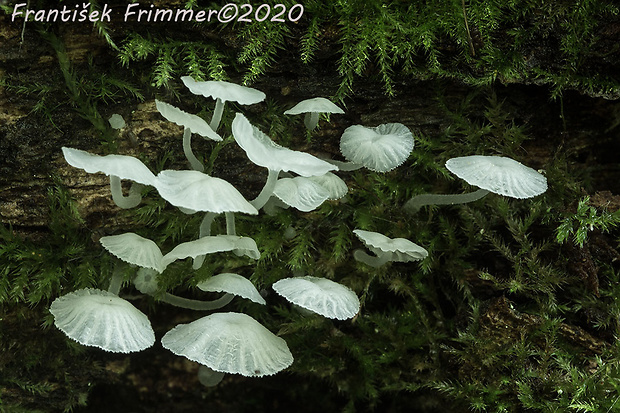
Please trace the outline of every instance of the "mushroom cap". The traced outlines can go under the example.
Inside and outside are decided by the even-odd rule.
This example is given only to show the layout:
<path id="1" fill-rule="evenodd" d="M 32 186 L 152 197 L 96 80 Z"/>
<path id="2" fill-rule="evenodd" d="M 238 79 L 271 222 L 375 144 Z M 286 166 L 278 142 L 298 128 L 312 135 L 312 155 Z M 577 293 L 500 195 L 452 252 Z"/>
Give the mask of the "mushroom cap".
<path id="1" fill-rule="evenodd" d="M 241 212 L 255 215 L 259 212 L 229 183 L 222 179 L 213 177 L 198 171 L 184 170 L 180 171 L 174 170 L 164 170 L 158 174 L 155 186 L 161 196 L 172 205 L 196 211 L 208 211 L 217 213 L 230 212 Z"/>
<path id="2" fill-rule="evenodd" d="M 84 170 L 88 173 L 94 173 L 101 172 L 110 175 L 116 176 L 122 179 L 126 179 L 146 185 L 154 185 L 156 178 L 154 174 L 138 159 L 130 156 L 112 154 L 103 156 L 92 154 L 85 151 L 71 148 L 63 147 L 62 150 L 66 161 L 72 166 Z"/>
<path id="3" fill-rule="evenodd" d="M 295 151 L 282 147 L 274 142 L 266 135 L 257 128 L 252 125 L 241 113 L 237 113 L 232 123 L 232 130 L 234 138 L 238 144 L 246 153 L 248 157 L 254 164 L 265 167 L 274 171 L 291 171 L 302 176 L 306 176 L 322 175 L 332 170 L 337 170 L 337 167 L 312 155 L 303 152 Z"/>
<path id="4" fill-rule="evenodd" d="M 358 229 L 353 231 L 358 237 L 368 248 L 378 256 L 386 254 L 390 255 L 389 261 L 405 262 L 422 260 L 428 256 L 428 252 L 422 247 L 404 238 L 390 238 L 382 234 L 375 232 L 360 230 Z"/>
<path id="5" fill-rule="evenodd" d="M 328 318 L 334 318 L 340 320 L 348 319 L 353 317 L 359 312 L 360 304 L 358 297 L 351 289 L 343 285 L 324 278 L 309 276 L 289 278 L 280 280 L 273 284 L 273 289 L 279 294 L 294 304 Z"/>
<path id="6" fill-rule="evenodd" d="M 241 275 L 233 273 L 224 273 L 215 275 L 205 281 L 198 283 L 197 287 L 203 291 L 214 292 L 223 292 L 239 296 L 250 300 L 257 303 L 265 305 L 267 303 L 251 282 Z"/>
<path id="7" fill-rule="evenodd" d="M 452 158 L 446 161 L 446 168 L 453 173 L 470 184 L 494 193 L 519 199 L 530 198 L 544 193 L 547 189 L 547 181 L 546 177 L 534 170 L 510 158 L 497 156 L 472 155 L 463 157 Z"/>
<path id="8" fill-rule="evenodd" d="M 50 308 L 55 320 L 54 324 L 70 338 L 83 345 L 98 347 L 106 351 L 125 353 L 140 351 L 153 345 L 155 338 L 153 330 L 147 317 L 127 301 L 109 292 L 96 289 L 86 288 L 62 296 L 53 301 Z"/>
<path id="9" fill-rule="evenodd" d="M 251 88 L 224 81 L 196 81 L 188 75 L 180 78 L 187 88 L 194 94 L 219 99 L 224 102 L 229 101 L 234 101 L 243 105 L 249 105 L 258 103 L 263 101 L 267 97 L 264 93 L 258 90 Z"/>
<path id="10" fill-rule="evenodd" d="M 167 103 L 155 100 L 157 109 L 163 117 L 167 120 L 185 128 L 190 129 L 191 132 L 216 141 L 222 141 L 222 139 L 209 125 L 205 120 L 196 115 L 190 114 L 174 106 Z"/>
<path id="11" fill-rule="evenodd" d="M 376 172 L 387 172 L 403 164 L 409 156 L 414 146 L 414 137 L 407 127 L 399 123 L 381 124 L 374 128 L 369 128 L 359 125 L 354 125 L 346 128 L 341 138 L 340 145 L 341 152 L 346 159 Z"/>
<path id="12" fill-rule="evenodd" d="M 218 252 L 231 251 L 235 250 L 240 251 L 251 258 L 256 259 L 260 258 L 260 253 L 257 248 L 255 241 L 251 238 L 232 235 L 218 235 L 216 236 L 206 236 L 193 241 L 181 243 L 163 257 L 163 263 L 164 267 L 176 260 L 190 257 L 195 258 L 202 255 Z"/>
<path id="13" fill-rule="evenodd" d="M 295 115 L 305 113 L 329 113 L 344 114 L 344 111 L 339 107 L 326 98 L 318 97 L 310 99 L 304 100 L 300 102 L 290 109 L 284 112 L 284 114 L 289 115 Z"/>
<path id="14" fill-rule="evenodd" d="M 161 341 L 164 348 L 208 367 L 216 371 L 254 377 L 258 377 L 274 374 L 290 366 L 294 360 L 285 341 L 271 332 L 252 318 L 244 314 L 228 312 L 230 313 L 215 313 L 188 324 L 182 324 L 177 326 L 164 335 Z"/>
<path id="15" fill-rule="evenodd" d="M 111 254 L 124 261 L 144 268 L 149 268 L 158 271 L 159 273 L 163 272 L 165 268 L 162 263 L 163 256 L 160 249 L 155 242 L 140 236 L 134 233 L 125 233 L 118 235 L 101 237 L 99 241 Z"/>
<path id="16" fill-rule="evenodd" d="M 273 193 L 282 201 L 286 204 L 304 212 L 308 212 L 315 209 L 328 199 L 330 195 L 328 190 L 306 177 L 295 177 L 293 178 L 282 178 L 277 180 Z"/>
<path id="17" fill-rule="evenodd" d="M 348 192 L 348 188 L 345 182 L 339 177 L 333 173 L 329 172 L 325 174 L 318 176 L 314 176 L 307 178 L 318 184 L 328 191 L 329 195 L 327 199 L 332 200 L 336 200 L 341 198 L 345 196 Z"/>

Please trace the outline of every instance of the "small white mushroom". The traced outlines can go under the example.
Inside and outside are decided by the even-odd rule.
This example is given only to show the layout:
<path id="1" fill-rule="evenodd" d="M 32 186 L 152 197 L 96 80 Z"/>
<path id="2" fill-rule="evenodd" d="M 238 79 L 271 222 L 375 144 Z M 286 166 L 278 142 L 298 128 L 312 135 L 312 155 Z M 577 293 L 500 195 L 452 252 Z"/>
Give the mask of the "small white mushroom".
<path id="1" fill-rule="evenodd" d="M 320 113 L 327 113 L 344 114 L 344 111 L 326 98 L 318 97 L 316 98 L 308 99 L 300 102 L 292 108 L 284 112 L 284 114 L 289 115 L 305 114 L 304 121 L 305 126 L 309 130 L 315 129 L 318 124 Z"/>
<path id="2" fill-rule="evenodd" d="M 84 170 L 88 173 L 95 173 L 100 172 L 104 173 L 110 177 L 110 187 L 113 199 L 116 205 L 122 208 L 128 209 L 137 206 L 141 200 L 141 185 L 135 184 L 154 185 L 156 180 L 155 176 L 139 159 L 129 156 L 112 154 L 104 156 L 96 155 L 80 150 L 71 148 L 63 147 L 62 150 L 66 161 L 72 166 Z M 129 196 L 125 197 L 122 193 L 121 183 L 121 179 L 127 179 L 135 182 L 132 186 L 130 190 Z"/>
<path id="3" fill-rule="evenodd" d="M 328 199 L 331 200 L 336 200 L 340 199 L 345 196 L 348 192 L 348 188 L 345 182 L 335 174 L 329 172 L 325 174 L 318 176 L 312 176 L 308 178 L 312 181 L 318 184 L 327 190 L 329 194 Z"/>
<path id="4" fill-rule="evenodd" d="M 183 147 L 184 153 L 193 169 L 202 172 L 204 171 L 204 167 L 194 154 L 191 148 L 191 134 L 195 133 L 206 138 L 216 141 L 222 141 L 222 138 L 210 127 L 208 123 L 201 118 L 195 115 L 187 113 L 179 109 L 174 106 L 158 100 L 155 100 L 157 108 L 161 115 L 169 121 L 184 127 L 183 142 Z"/>
<path id="5" fill-rule="evenodd" d="M 161 341 L 163 346 L 174 353 L 204 365 L 216 371 L 252 377 L 260 377 L 274 374 L 290 366 L 293 361 L 293 357 L 285 341 L 271 332 L 251 317 L 240 313 L 216 313 L 187 324 L 179 325 L 164 335 Z"/>
<path id="6" fill-rule="evenodd" d="M 113 114 L 108 120 L 108 121 L 113 129 L 119 130 L 125 127 L 126 124 L 123 118 L 120 114 Z"/>
<path id="7" fill-rule="evenodd" d="M 334 318 L 340 320 L 348 319 L 353 317 L 359 312 L 360 304 L 358 297 L 351 289 L 343 285 L 327 279 L 323 278 L 308 276 L 282 279 L 273 284 L 273 288 L 277 293 L 285 298 L 292 303 L 301 307 L 328 318 Z"/>
<path id="8" fill-rule="evenodd" d="M 180 78 L 187 88 L 194 94 L 216 99 L 216 105 L 210 125 L 213 131 L 217 131 L 221 120 L 224 106 L 226 101 L 233 101 L 243 105 L 249 105 L 258 103 L 263 101 L 267 97 L 264 93 L 255 89 L 223 81 L 196 81 L 188 76 Z"/>
<path id="9" fill-rule="evenodd" d="M 406 161 L 414 147 L 414 137 L 407 127 L 399 123 L 381 124 L 373 129 L 359 125 L 353 125 L 344 130 L 340 143 L 340 150 L 344 157 L 355 165 L 360 165 L 376 172 L 387 172 L 401 165 Z M 349 171 L 355 167 L 348 167 Z"/>
<path id="10" fill-rule="evenodd" d="M 197 287 L 203 291 L 212 292 L 222 292 L 242 297 L 257 303 L 265 305 L 267 303 L 251 282 L 241 275 L 232 273 L 223 273 L 221 274 L 215 275 L 205 281 L 198 283 Z"/>
<path id="11" fill-rule="evenodd" d="M 164 271 L 165 267 L 162 262 L 163 256 L 159 247 L 153 241 L 140 236 L 134 233 L 126 233 L 118 235 L 101 237 L 99 241 L 106 250 L 120 259 L 125 262 L 145 268 L 149 268 L 157 271 L 160 273 Z"/>
<path id="12" fill-rule="evenodd" d="M 547 189 L 547 181 L 546 177 L 534 170 L 510 158 L 497 156 L 488 156 L 475 155 L 449 159 L 446 163 L 447 169 L 471 185 L 481 188 L 471 193 L 442 195 L 426 194 L 415 196 L 404 205 L 405 209 L 415 212 L 425 205 L 450 205 L 466 203 L 475 201 L 485 196 L 490 192 L 497 194 L 519 199 L 530 198 L 544 193 Z"/>
<path id="13" fill-rule="evenodd" d="M 337 167 L 329 163 L 304 152 L 294 151 L 276 144 L 266 135 L 253 125 L 241 114 L 238 112 L 232 124 L 232 130 L 234 138 L 238 144 L 246 153 L 248 157 L 254 164 L 268 168 L 269 172 L 267 182 L 258 197 L 251 202 L 257 209 L 261 208 L 272 195 L 280 171 L 290 171 L 305 177 L 325 174 L 330 171 L 339 169 Z"/>
<path id="14" fill-rule="evenodd" d="M 259 213 L 229 182 L 197 171 L 187 171 L 165 170 L 158 174 L 155 186 L 161 196 L 173 205 L 195 211 L 201 211 L 218 213 L 231 212 L 241 212 L 254 215 Z"/>
<path id="15" fill-rule="evenodd" d="M 51 304 L 50 311 L 54 317 L 54 324 L 70 338 L 83 345 L 98 347 L 106 351 L 125 353 L 140 351 L 152 346 L 155 340 L 154 332 L 147 317 L 127 301 L 109 292 L 96 289 L 86 288 L 65 295 L 58 298 Z"/>
<path id="16" fill-rule="evenodd" d="M 420 246 L 404 238 L 390 238 L 382 234 L 375 232 L 360 230 L 358 229 L 353 231 L 358 237 L 372 252 L 376 254 L 375 258 L 360 250 L 354 251 L 354 258 L 359 261 L 376 268 L 381 266 L 388 262 L 405 262 L 422 260 L 428 256 L 428 252 Z"/>
<path id="17" fill-rule="evenodd" d="M 308 212 L 314 210 L 329 198 L 330 194 L 328 190 L 306 177 L 295 177 L 293 178 L 280 178 L 276 183 L 273 193 L 276 197 L 286 204 L 304 212 Z"/>

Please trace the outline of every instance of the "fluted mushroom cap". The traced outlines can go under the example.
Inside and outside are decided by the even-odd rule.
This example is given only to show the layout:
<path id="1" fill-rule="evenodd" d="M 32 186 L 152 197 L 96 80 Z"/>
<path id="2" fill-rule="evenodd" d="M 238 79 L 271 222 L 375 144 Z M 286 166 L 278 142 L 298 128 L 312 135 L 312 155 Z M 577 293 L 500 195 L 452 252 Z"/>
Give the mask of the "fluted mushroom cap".
<path id="1" fill-rule="evenodd" d="M 373 129 L 359 125 L 354 125 L 347 128 L 342 135 L 340 145 L 341 152 L 348 161 L 361 165 L 375 172 L 387 172 L 401 165 L 406 161 L 414 146 L 413 136 L 407 127 L 399 123 L 381 124 Z"/>
<path id="2" fill-rule="evenodd" d="M 83 345 L 98 347 L 106 351 L 125 353 L 140 351 L 152 346 L 155 340 L 153 329 L 147 317 L 127 301 L 114 294 L 102 290 L 86 288 L 62 296 L 53 301 L 50 308 L 55 320 L 54 324 L 70 338 Z"/>
<path id="3" fill-rule="evenodd" d="M 89 153 L 85 151 L 71 148 L 63 147 L 62 151 L 66 161 L 72 166 L 84 170 L 88 173 L 94 173 L 101 172 L 110 175 L 147 185 L 154 185 L 156 177 L 139 159 L 129 156 L 112 154 L 103 156 Z"/>
<path id="4" fill-rule="evenodd" d="M 190 129 L 191 132 L 216 141 L 221 141 L 222 139 L 209 125 L 205 120 L 196 115 L 190 114 L 170 104 L 155 99 L 157 109 L 163 117 L 167 120 L 185 128 Z"/>
<path id="5" fill-rule="evenodd" d="M 405 262 L 422 260 L 428 256 L 428 252 L 422 247 L 404 238 L 390 238 L 382 234 L 375 232 L 360 230 L 358 229 L 353 231 L 358 237 L 368 248 L 378 256 L 389 254 L 389 261 Z"/>
<path id="6" fill-rule="evenodd" d="M 165 267 L 162 263 L 163 256 L 160 249 L 153 241 L 140 236 L 134 233 L 126 233 L 118 235 L 100 237 L 100 242 L 105 249 L 118 258 L 128 263 L 145 268 L 153 269 L 160 273 L 164 271 Z"/>
<path id="7" fill-rule="evenodd" d="M 282 279 L 273 284 L 273 288 L 277 293 L 285 298 L 292 303 L 328 318 L 332 318 L 343 320 L 354 317 L 359 312 L 360 304 L 358 297 L 351 289 L 343 285 L 324 278 L 309 276 Z"/>
<path id="8" fill-rule="evenodd" d="M 299 176 L 292 178 L 282 178 L 277 181 L 274 190 L 274 195 L 286 204 L 304 212 L 308 212 L 315 209 L 328 199 L 330 195 L 329 191 L 309 178 Z"/>
<path id="9" fill-rule="evenodd" d="M 208 367 L 216 371 L 254 377 L 261 377 L 267 375 L 272 375 L 290 366 L 294 360 L 285 341 L 271 332 L 251 317 L 244 314 L 230 312 L 228 313 L 215 313 L 188 324 L 180 324 L 164 335 L 161 341 L 164 348 Z"/>
<path id="10" fill-rule="evenodd" d="M 332 170 L 337 170 L 337 167 L 325 161 L 319 159 L 307 153 L 292 150 L 281 146 L 272 141 L 268 136 L 255 127 L 242 114 L 237 113 L 232 124 L 232 130 L 234 138 L 238 144 L 246 153 L 249 159 L 255 164 L 269 169 L 275 171 L 290 171 L 305 177 L 317 175 L 322 175 Z"/>
<path id="11" fill-rule="evenodd" d="M 196 211 L 208 211 L 217 213 L 230 212 L 241 212 L 255 215 L 259 212 L 244 198 L 234 186 L 222 179 L 210 176 L 201 172 L 188 170 L 164 170 L 158 174 L 155 186 L 161 196 L 172 205 Z"/>
<path id="12" fill-rule="evenodd" d="M 544 193 L 547 189 L 547 181 L 546 177 L 534 170 L 510 158 L 497 156 L 474 155 L 449 159 L 446 163 L 446 168 L 453 173 L 470 184 L 494 193 L 519 199 L 530 198 Z"/>
<path id="13" fill-rule="evenodd" d="M 265 305 L 266 302 L 251 281 L 238 274 L 232 273 L 223 273 L 221 274 L 215 275 L 208 279 L 197 284 L 197 287 L 203 291 L 214 292 L 222 292 L 242 297 L 257 303 Z"/>
<path id="14" fill-rule="evenodd" d="M 264 100 L 267 96 L 262 92 L 255 89 L 223 81 L 196 81 L 188 75 L 180 78 L 185 85 L 194 94 L 219 99 L 224 102 L 233 101 L 243 105 L 249 105 L 258 103 Z"/>

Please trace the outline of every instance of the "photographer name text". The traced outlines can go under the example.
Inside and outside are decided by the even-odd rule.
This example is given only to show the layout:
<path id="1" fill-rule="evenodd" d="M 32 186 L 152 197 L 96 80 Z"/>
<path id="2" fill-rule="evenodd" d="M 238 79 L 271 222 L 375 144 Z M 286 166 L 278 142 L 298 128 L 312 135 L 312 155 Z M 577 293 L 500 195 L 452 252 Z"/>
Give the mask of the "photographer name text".
<path id="1" fill-rule="evenodd" d="M 229 3 L 217 9 L 200 10 L 196 11 L 189 9 L 165 9 L 155 8 L 153 4 L 148 7 L 143 7 L 138 3 L 127 4 L 122 13 L 123 22 L 143 22 L 147 23 L 156 22 L 215 22 L 219 23 L 242 22 L 260 22 L 264 21 L 281 22 L 296 22 L 303 16 L 304 8 L 302 4 L 295 4 L 287 8 L 284 4 L 273 5 L 263 4 L 256 6 L 249 4 L 239 4 Z M 109 22 L 113 19 L 112 14 L 114 10 L 105 3 L 100 11 L 93 9 L 89 3 L 79 4 L 72 8 L 65 5 L 61 8 L 55 9 L 38 10 L 28 9 L 28 3 L 20 3 L 13 6 L 12 21 L 24 19 L 40 22 Z M 115 13 L 114 16 L 121 16 Z"/>

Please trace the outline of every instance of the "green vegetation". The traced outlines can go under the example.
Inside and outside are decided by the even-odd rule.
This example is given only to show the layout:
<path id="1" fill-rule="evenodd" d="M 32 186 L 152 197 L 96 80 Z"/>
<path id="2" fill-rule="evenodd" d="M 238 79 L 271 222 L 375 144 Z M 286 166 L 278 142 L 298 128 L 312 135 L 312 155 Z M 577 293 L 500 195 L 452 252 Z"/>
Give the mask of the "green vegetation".
<path id="1" fill-rule="evenodd" d="M 457 412 L 611 412 L 620 406 L 620 350 L 616 340 L 620 310 L 620 273 L 617 266 L 618 214 L 590 202 L 590 191 L 569 167 L 564 149 L 550 155 L 542 166 L 551 190 L 533 200 L 510 200 L 493 195 L 466 206 L 425 207 L 412 217 L 400 208 L 413 194 L 467 191 L 443 166 L 447 159 L 465 154 L 505 155 L 529 163 L 526 149 L 537 136 L 496 91 L 498 84 L 538 82 L 549 87 L 549 97 L 560 97 L 570 88 L 598 95 L 617 96 L 618 81 L 599 74 L 591 62 L 606 53 L 598 47 L 598 26 L 618 13 L 618 8 L 601 1 L 546 3 L 538 1 L 430 2 L 340 0 L 332 3 L 310 0 L 304 3 L 305 16 L 298 25 L 275 23 L 217 26 L 221 40 L 205 42 L 191 37 L 192 29 L 174 38 L 162 34 L 132 31 L 116 39 L 106 27 L 98 28 L 110 45 L 122 73 L 150 66 L 149 72 L 130 81 L 100 73 L 92 61 L 74 66 L 56 35 L 42 32 L 60 65 L 54 77 L 33 83 L 13 73 L 0 80 L 8 91 L 35 98 L 33 109 L 51 119 L 57 104 L 69 105 L 90 122 L 108 151 L 117 150 L 97 109 L 121 100 L 136 102 L 145 97 L 135 83 L 144 82 L 144 91 L 174 94 L 178 76 L 188 74 L 200 79 L 242 79 L 246 83 L 269 80 L 269 70 L 283 58 L 311 65 L 327 56 L 339 78 L 334 93 L 337 99 L 354 98 L 357 82 L 379 82 L 386 94 L 398 97 L 403 78 L 425 81 L 437 88 L 429 107 L 439 110 L 446 122 L 435 134 L 417 133 L 415 150 L 405 165 L 385 175 L 362 170 L 341 174 L 351 189 L 346 201 L 328 202 L 309 214 L 284 209 L 275 216 L 237 217 L 237 234 L 252 236 L 262 255 L 256 263 L 226 253 L 194 272 L 187 261 L 173 263 L 161 279 L 160 289 L 187 296 L 199 295 L 194 285 L 219 271 L 237 271 L 249 277 L 260 290 L 293 273 L 329 277 L 350 286 L 361 296 L 362 312 L 352 321 L 343 323 L 300 314 L 278 298 L 271 297 L 268 311 L 243 303 L 234 304 L 286 339 L 296 360 L 282 383 L 325 382 L 332 393 L 316 395 L 311 385 L 282 390 L 298 400 L 320 397 L 346 411 L 367 411 L 388 406 L 388 400 L 410 407 L 425 399 L 429 406 Z M 101 248 L 61 180 L 55 179 L 49 191 L 49 223 L 40 240 L 24 239 L 15 228 L 0 226 L 0 342 L 1 350 L 0 411 L 41 411 L 53 395 L 53 409 L 67 411 L 87 403 L 90 385 L 114 380 L 100 368 L 105 356 L 74 344 L 50 327 L 49 302 L 64 292 L 90 286 L 106 287 L 114 262 Z M 118 214 L 132 223 L 131 230 L 155 241 L 165 251 L 197 236 L 201 217 L 183 215 L 148 190 L 141 206 Z M 410 239 L 428 250 L 430 256 L 421 263 L 394 263 L 375 269 L 353 261 L 351 251 L 361 245 L 351 231 L 357 228 Z M 251 121 L 289 147 L 308 143 L 293 134 L 294 121 L 284 116 L 277 102 L 267 102 L 267 111 Z M 205 155 L 210 172 L 232 139 L 226 138 Z M 183 158 L 169 151 L 158 161 L 146 162 L 156 171 L 176 164 Z M 456 80 L 471 86 L 465 95 L 455 99 L 442 79 Z M 156 314 L 160 305 L 144 296 L 136 301 Z M 212 232 L 224 233 L 224 218 L 216 218 Z M 229 130 L 230 118 L 225 114 L 222 129 Z M 125 276 L 128 281 L 134 270 L 127 268 Z M 218 390 L 202 390 L 208 397 Z"/>

